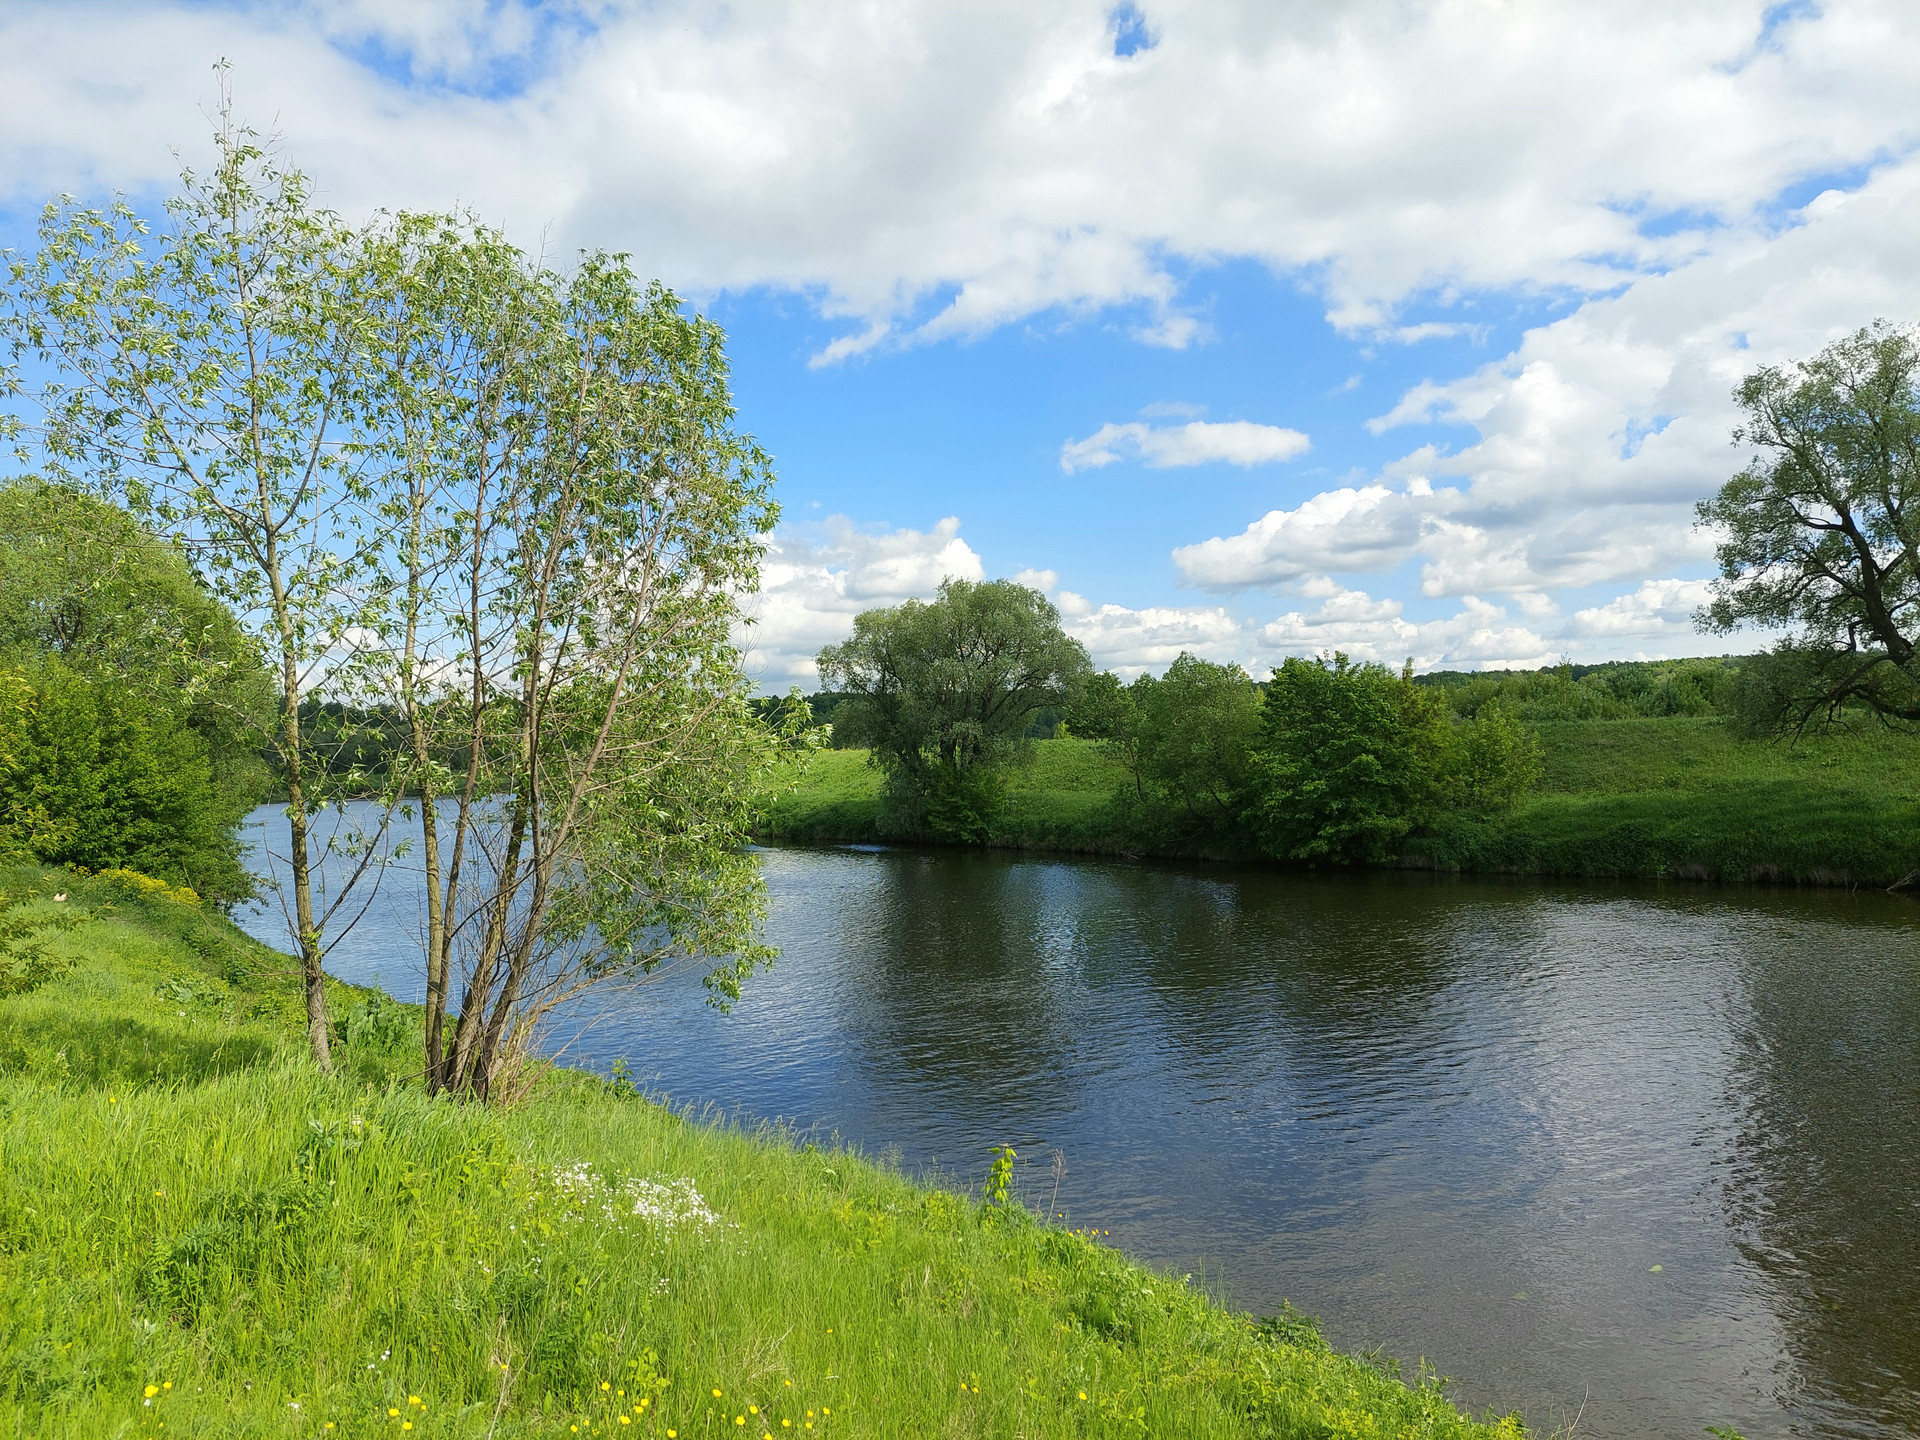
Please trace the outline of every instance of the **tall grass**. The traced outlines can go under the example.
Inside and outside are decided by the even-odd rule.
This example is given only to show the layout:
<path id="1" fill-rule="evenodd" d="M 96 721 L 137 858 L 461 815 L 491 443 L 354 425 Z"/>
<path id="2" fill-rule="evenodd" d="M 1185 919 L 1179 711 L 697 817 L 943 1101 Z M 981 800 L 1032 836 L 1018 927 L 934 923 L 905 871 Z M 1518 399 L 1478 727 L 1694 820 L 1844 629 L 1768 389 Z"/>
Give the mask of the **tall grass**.
<path id="1" fill-rule="evenodd" d="M 555 1070 L 530 1101 L 508 1111 L 430 1100 L 403 1079 L 411 1049 L 382 1024 L 348 1028 L 341 1076 L 321 1078 L 301 1060 L 294 985 L 281 963 L 217 919 L 160 900 L 115 900 L 76 884 L 89 922 L 62 938 L 78 968 L 0 1014 L 0 1434 L 26 1436 L 1093 1436 L 1477 1436 L 1521 1433 L 1512 1420 L 1482 1426 L 1458 1415 L 1429 1376 L 1409 1386 L 1384 1368 L 1333 1353 L 1297 1315 L 1259 1325 L 1081 1235 L 963 1195 L 919 1186 L 856 1155 L 696 1122 L 587 1075 Z"/>

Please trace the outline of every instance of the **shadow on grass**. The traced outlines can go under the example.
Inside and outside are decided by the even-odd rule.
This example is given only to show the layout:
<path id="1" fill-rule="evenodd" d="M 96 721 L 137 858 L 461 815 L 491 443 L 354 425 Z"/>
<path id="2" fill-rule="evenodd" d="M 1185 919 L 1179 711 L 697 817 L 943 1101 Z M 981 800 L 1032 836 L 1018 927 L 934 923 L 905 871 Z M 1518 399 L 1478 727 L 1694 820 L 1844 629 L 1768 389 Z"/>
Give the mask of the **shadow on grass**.
<path id="1" fill-rule="evenodd" d="M 272 1059 L 275 1047 L 266 1036 L 245 1031 L 211 1034 L 155 1025 L 131 1018 L 89 1018 L 43 1012 L 0 1016 L 0 1073 L 26 1074 L 45 1081 L 69 1081 L 87 1085 L 165 1083 L 191 1083 L 260 1066 Z"/>

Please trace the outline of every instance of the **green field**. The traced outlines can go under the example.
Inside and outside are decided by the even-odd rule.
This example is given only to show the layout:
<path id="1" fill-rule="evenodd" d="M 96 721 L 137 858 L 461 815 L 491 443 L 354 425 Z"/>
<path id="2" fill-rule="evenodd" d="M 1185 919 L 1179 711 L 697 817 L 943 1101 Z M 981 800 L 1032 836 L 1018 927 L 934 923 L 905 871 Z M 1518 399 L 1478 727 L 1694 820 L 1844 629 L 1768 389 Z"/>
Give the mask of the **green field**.
<path id="1" fill-rule="evenodd" d="M 1408 1386 L 1383 1366 L 1333 1353 L 1297 1315 L 1260 1325 L 1066 1227 L 967 1195 L 920 1186 L 857 1156 L 672 1115 L 618 1084 L 555 1070 L 512 1109 L 432 1101 L 403 1077 L 415 1064 L 406 1008 L 340 986 L 332 997 L 345 1022 L 340 1075 L 323 1078 L 305 1060 L 294 983 L 282 959 L 190 905 L 47 872 L 85 921 L 58 941 L 77 968 L 0 1010 L 0 1435 L 26 1437 L 631 1436 L 699 1437 L 1518 1436 L 1518 1424 L 1465 1421 L 1430 1380 Z"/>
<path id="2" fill-rule="evenodd" d="M 1888 884 L 1920 866 L 1920 741 L 1874 728 L 1789 742 L 1738 738 L 1719 718 L 1678 718 L 1540 722 L 1546 761 L 1544 784 L 1509 812 L 1487 819 L 1450 816 L 1408 842 L 1403 863 L 1449 869 L 1573 876 L 1673 876 L 1721 880 Z M 1141 847 L 1120 825 L 1110 797 L 1126 780 L 1124 771 L 1099 743 L 1068 739 L 1035 742 L 1031 762 L 1015 770 L 993 844 L 1031 848 L 1129 853 Z M 769 808 L 762 830 L 770 837 L 797 841 L 878 840 L 879 778 L 862 751 L 824 751 L 810 757 Z"/>
<path id="3" fill-rule="evenodd" d="M 1024 762 L 1010 769 L 1005 806 L 993 830 L 993 844 L 1074 851 L 1124 851 L 1129 847 L 1114 827 L 1109 804 L 1116 789 L 1128 783 L 1125 769 L 1103 744 L 1074 739 L 1034 741 Z M 814 751 L 782 775 L 780 788 L 770 800 L 760 831 L 770 838 L 804 842 L 880 841 L 881 777 L 861 749 Z"/>
<path id="4" fill-rule="evenodd" d="M 1614 875 L 1888 885 L 1920 865 L 1920 741 L 1874 728 L 1850 735 L 1810 736 L 1797 743 L 1735 738 L 1718 719 L 1671 718 L 1542 723 L 1547 772 L 1541 789 L 1510 812 L 1487 821 L 1453 820 L 1409 849 L 1445 868 L 1586 876 Z"/>

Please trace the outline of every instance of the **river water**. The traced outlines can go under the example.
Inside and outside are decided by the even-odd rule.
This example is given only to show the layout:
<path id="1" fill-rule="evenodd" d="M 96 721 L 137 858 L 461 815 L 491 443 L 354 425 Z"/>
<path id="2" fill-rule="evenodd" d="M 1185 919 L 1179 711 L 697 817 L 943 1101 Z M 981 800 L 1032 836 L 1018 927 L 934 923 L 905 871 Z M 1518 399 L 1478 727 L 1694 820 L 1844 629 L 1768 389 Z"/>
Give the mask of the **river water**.
<path id="1" fill-rule="evenodd" d="M 1334 1344 L 1436 1365 L 1468 1409 L 1520 1410 L 1538 1433 L 1578 1420 L 1579 1437 L 1699 1437 L 1707 1425 L 1735 1425 L 1746 1437 L 1920 1435 L 1920 905 L 1879 895 L 1640 885 L 1490 883 L 1382 874 L 1340 877 L 948 851 L 774 848 L 761 851 L 781 958 L 729 1017 L 703 1009 L 697 978 L 671 977 L 619 998 L 570 1041 L 569 1060 L 602 1069 L 624 1056 L 641 1082 L 674 1098 L 830 1134 L 954 1183 L 977 1182 L 998 1143 L 1020 1151 L 1026 1200 L 1102 1230 L 1129 1253 L 1222 1289 L 1234 1306 L 1265 1313 L 1285 1299 L 1319 1317 Z M 416 903 L 393 876 L 378 903 L 332 958 L 338 973 L 417 998 Z M 259 914 L 249 928 L 284 946 L 278 915 Z"/>

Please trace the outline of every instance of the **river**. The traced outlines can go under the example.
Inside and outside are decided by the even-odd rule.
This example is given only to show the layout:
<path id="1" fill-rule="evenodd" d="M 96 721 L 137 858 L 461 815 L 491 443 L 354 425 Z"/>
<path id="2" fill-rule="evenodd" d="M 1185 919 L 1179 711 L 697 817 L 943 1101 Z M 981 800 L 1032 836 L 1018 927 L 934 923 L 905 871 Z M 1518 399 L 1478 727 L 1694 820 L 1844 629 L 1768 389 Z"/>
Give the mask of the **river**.
<path id="1" fill-rule="evenodd" d="M 644 1085 L 675 1099 L 836 1136 L 918 1173 L 972 1184 L 999 1143 L 1019 1150 L 1026 1200 L 1102 1230 L 1131 1255 L 1215 1286 L 1238 1308 L 1271 1312 L 1284 1298 L 1320 1318 L 1335 1345 L 1436 1365 L 1467 1409 L 1521 1410 L 1538 1433 L 1574 1421 L 1588 1440 L 1700 1436 L 1709 1424 L 1767 1436 L 1904 1437 L 1920 1433 L 1920 905 L 1879 895 L 1673 885 L 1497 883 L 1382 874 L 1337 877 L 954 851 L 772 848 L 761 851 L 779 960 L 728 1017 L 707 1010 L 691 974 L 625 994 L 569 1042 L 568 1059 L 603 1070 L 623 1056 Z M 331 962 L 338 973 L 417 999 L 416 904 L 398 874 Z M 248 928 L 285 946 L 277 914 L 259 913 Z"/>

